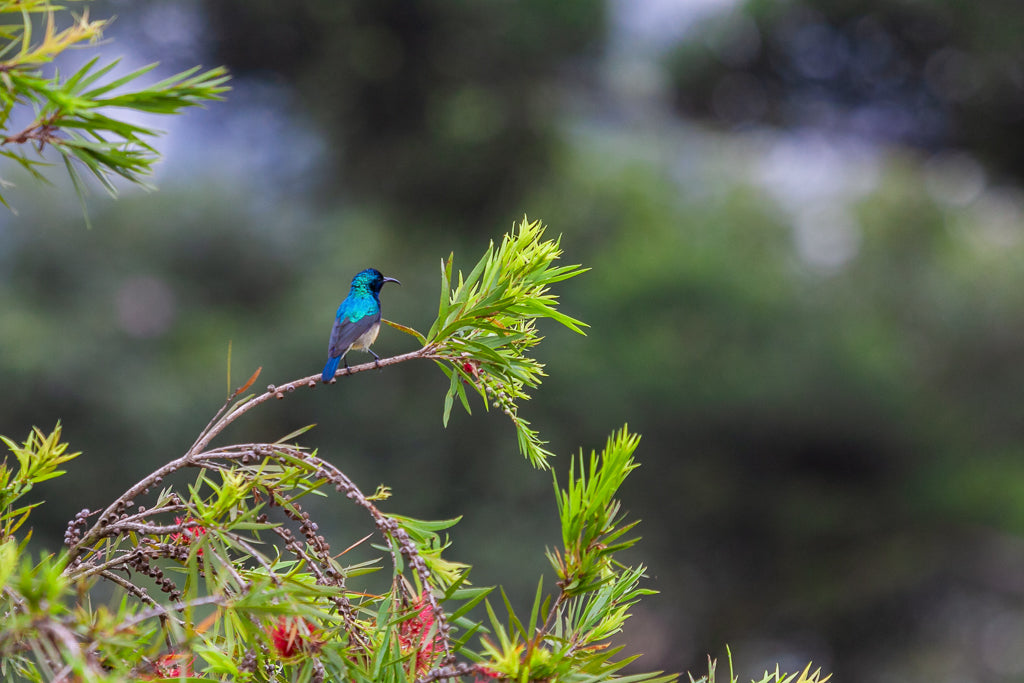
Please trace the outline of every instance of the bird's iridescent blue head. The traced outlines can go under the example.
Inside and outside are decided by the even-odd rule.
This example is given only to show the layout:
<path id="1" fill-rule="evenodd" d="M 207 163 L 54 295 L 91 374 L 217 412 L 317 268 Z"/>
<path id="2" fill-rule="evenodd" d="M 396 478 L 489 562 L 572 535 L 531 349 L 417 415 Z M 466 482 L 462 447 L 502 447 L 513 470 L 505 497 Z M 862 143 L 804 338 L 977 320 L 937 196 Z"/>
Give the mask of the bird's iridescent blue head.
<path id="1" fill-rule="evenodd" d="M 380 292 L 383 285 L 387 282 L 392 282 L 402 284 L 396 279 L 383 276 L 381 272 L 373 268 L 368 268 L 356 274 L 352 281 L 351 287 L 353 291 L 363 290 L 367 290 L 376 295 Z"/>

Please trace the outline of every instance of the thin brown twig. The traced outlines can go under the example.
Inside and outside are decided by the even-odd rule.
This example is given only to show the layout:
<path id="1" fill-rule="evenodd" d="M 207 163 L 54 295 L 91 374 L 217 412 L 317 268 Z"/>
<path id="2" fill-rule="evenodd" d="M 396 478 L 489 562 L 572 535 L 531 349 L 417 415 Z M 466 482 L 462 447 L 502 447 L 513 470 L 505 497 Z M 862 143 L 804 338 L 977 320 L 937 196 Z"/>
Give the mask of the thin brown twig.
<path id="1" fill-rule="evenodd" d="M 525 657 L 528 661 L 530 655 L 535 648 L 539 646 L 545 636 L 548 634 L 560 607 L 569 598 L 563 590 L 559 594 L 547 615 L 544 623 L 538 631 L 530 639 Z"/>
<path id="2" fill-rule="evenodd" d="M 225 530 L 225 535 L 231 538 L 233 542 L 247 552 L 266 572 L 269 577 L 278 585 L 280 584 L 280 579 L 265 558 L 261 554 L 239 535 L 233 532 Z"/>
<path id="3" fill-rule="evenodd" d="M 135 522 L 153 515 L 170 513 L 175 512 L 182 512 L 188 510 L 184 504 L 172 504 L 164 506 L 146 509 L 137 513 L 120 518 L 117 523 Z"/>
<path id="4" fill-rule="evenodd" d="M 248 593 L 252 587 L 252 583 L 243 578 L 235 568 L 230 558 L 221 556 L 215 549 L 209 548 L 211 556 L 216 558 L 232 577 L 236 583 L 238 590 L 242 593 Z M 216 564 L 206 560 L 207 566 L 213 568 Z"/>
<path id="5" fill-rule="evenodd" d="M 56 134 L 60 128 L 54 124 L 59 119 L 59 114 L 54 114 L 41 121 L 36 120 L 17 133 L 0 137 L 0 146 L 8 144 L 24 144 L 31 141 L 38 142 L 40 152 L 45 144 L 57 142 L 61 140 Z"/>
<path id="6" fill-rule="evenodd" d="M 120 520 L 107 526 L 107 530 L 115 534 L 125 531 L 134 531 L 138 533 L 152 535 L 163 535 L 182 532 L 188 527 L 194 525 L 190 522 L 185 522 L 168 525 L 150 525 L 138 522 L 129 522 L 125 520 Z"/>
<path id="7" fill-rule="evenodd" d="M 136 557 L 145 554 L 141 548 L 137 548 L 131 552 L 118 556 L 99 565 L 93 565 L 86 563 L 76 565 L 74 573 L 66 575 L 70 581 L 79 580 L 98 573 L 102 573 L 110 569 L 127 563 Z"/>
<path id="8" fill-rule="evenodd" d="M 281 385 L 269 385 L 266 392 L 254 397 L 239 405 L 219 419 L 192 447 L 186 455 L 199 453 L 226 427 L 250 410 L 272 398 L 283 399 L 285 394 L 300 388 L 314 388 L 321 382 L 320 375 L 312 375 Z M 416 359 L 436 357 L 436 346 L 431 344 L 414 351 L 355 366 L 344 367 L 336 372 L 335 378 L 381 368 Z"/>
<path id="9" fill-rule="evenodd" d="M 212 604 L 222 606 L 227 603 L 226 597 L 219 595 L 211 595 L 184 601 L 180 601 L 166 607 L 156 604 L 149 608 L 138 613 L 132 617 L 124 620 L 118 626 L 118 630 L 127 630 L 139 623 L 155 617 L 167 617 L 171 616 L 170 610 L 180 612 L 190 607 L 197 607 Z"/>
<path id="10" fill-rule="evenodd" d="M 458 678 L 465 676 L 474 675 L 481 673 L 482 666 L 478 664 L 464 663 L 451 664 L 434 669 L 421 678 L 417 678 L 415 683 L 429 683 L 440 680 Z"/>
<path id="11" fill-rule="evenodd" d="M 71 629 L 55 619 L 49 619 L 36 626 L 41 632 L 49 634 L 50 639 L 44 638 L 42 643 L 50 645 L 60 645 L 59 649 L 52 654 L 52 661 L 57 664 L 63 661 L 72 662 L 86 655 L 80 643 Z M 51 680 L 56 681 L 64 681 L 73 670 L 70 664 L 65 664 Z"/>
<path id="12" fill-rule="evenodd" d="M 117 584 L 135 596 L 140 600 L 148 604 L 155 606 L 158 604 L 148 593 L 145 589 L 136 585 L 114 573 L 107 570 L 103 570 L 98 573 L 105 578 Z"/>

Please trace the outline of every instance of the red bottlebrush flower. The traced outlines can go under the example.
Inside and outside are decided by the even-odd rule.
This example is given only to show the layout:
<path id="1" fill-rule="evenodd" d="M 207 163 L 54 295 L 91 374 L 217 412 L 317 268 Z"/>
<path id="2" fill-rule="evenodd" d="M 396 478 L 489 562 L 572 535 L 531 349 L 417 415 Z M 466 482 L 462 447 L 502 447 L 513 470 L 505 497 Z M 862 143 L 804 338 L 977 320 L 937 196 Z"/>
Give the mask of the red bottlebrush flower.
<path id="1" fill-rule="evenodd" d="M 180 517 L 175 517 L 175 523 L 181 525 L 185 525 L 182 532 L 173 532 L 170 536 L 172 543 L 179 545 L 188 545 L 200 536 L 207 533 L 207 529 L 200 524 L 195 520 L 191 518 L 184 519 Z M 202 556 L 202 549 L 200 549 L 197 554 Z"/>
<path id="2" fill-rule="evenodd" d="M 172 653 L 159 657 L 153 664 L 153 672 L 140 675 L 141 680 L 170 679 L 193 676 L 193 668 L 194 656 L 180 653 Z"/>
<path id="3" fill-rule="evenodd" d="M 415 665 L 417 674 L 422 674 L 429 670 L 432 663 L 437 654 L 442 650 L 443 644 L 439 634 L 434 631 L 435 621 L 435 615 L 432 607 L 424 595 L 421 595 L 410 605 L 415 615 L 400 623 L 398 639 L 403 652 L 416 652 Z"/>
<path id="4" fill-rule="evenodd" d="M 469 361 L 465 361 L 462 366 L 462 370 L 471 376 L 476 377 L 479 367 L 473 362 Z"/>
<path id="5" fill-rule="evenodd" d="M 280 617 L 275 626 L 269 631 L 275 649 L 279 656 L 285 659 L 290 658 L 319 643 L 313 636 L 315 629 L 314 625 L 307 620 L 294 617 Z"/>
<path id="6" fill-rule="evenodd" d="M 474 681 L 487 681 L 502 678 L 502 674 L 495 670 L 479 663 L 475 668 L 475 674 L 479 674 L 485 678 L 479 679 L 474 676 Z"/>

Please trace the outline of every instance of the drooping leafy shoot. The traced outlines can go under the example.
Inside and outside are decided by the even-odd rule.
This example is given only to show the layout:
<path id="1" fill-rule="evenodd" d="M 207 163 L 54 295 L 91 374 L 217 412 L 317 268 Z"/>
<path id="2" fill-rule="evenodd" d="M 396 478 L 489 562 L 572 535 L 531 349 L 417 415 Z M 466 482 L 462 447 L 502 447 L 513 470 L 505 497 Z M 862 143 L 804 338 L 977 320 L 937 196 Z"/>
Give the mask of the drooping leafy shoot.
<path id="1" fill-rule="evenodd" d="M 551 285 L 579 275 L 589 269 L 577 265 L 555 266 L 562 253 L 558 239 L 544 239 L 544 225 L 539 221 L 530 221 L 525 217 L 510 234 L 506 234 L 497 249 L 492 242 L 468 276 L 458 270 L 453 287 L 453 256 L 441 263 L 441 296 L 437 318 L 423 339 L 425 345 L 434 348 L 441 367 L 451 381 L 442 418 L 447 423 L 456 396 L 468 412 L 472 411 L 464 387 L 472 387 L 487 405 L 501 410 L 514 422 L 521 451 L 535 467 L 545 468 L 551 454 L 530 424 L 519 415 L 518 402 L 529 398 L 526 390 L 538 387 L 544 374 L 543 367 L 530 353 L 541 340 L 535 323 L 542 318 L 551 319 L 580 334 L 586 324 L 557 310 L 558 297 L 550 291 Z"/>

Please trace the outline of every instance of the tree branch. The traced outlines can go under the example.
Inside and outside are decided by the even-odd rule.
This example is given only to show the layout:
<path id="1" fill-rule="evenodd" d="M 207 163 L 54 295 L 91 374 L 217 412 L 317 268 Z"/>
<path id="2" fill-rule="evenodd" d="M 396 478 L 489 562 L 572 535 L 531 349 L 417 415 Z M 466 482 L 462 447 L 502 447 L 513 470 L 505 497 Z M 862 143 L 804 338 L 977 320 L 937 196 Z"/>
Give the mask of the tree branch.
<path id="1" fill-rule="evenodd" d="M 223 416 L 209 428 L 205 430 L 189 450 L 186 456 L 203 451 L 216 436 L 243 414 L 272 398 L 283 399 L 285 394 L 294 392 L 298 388 L 315 388 L 321 381 L 321 375 L 317 374 L 298 379 L 279 386 L 269 385 L 266 392 L 251 398 Z M 438 359 L 437 344 L 430 344 L 414 351 L 362 364 L 343 368 L 336 372 L 335 378 L 352 375 L 357 373 L 380 368 L 416 359 Z"/>
<path id="2" fill-rule="evenodd" d="M 314 388 L 320 383 L 321 375 L 312 375 L 277 386 L 270 384 L 264 393 L 255 396 L 240 404 L 207 427 L 184 455 L 165 464 L 129 488 L 105 509 L 91 528 L 83 534 L 81 538 L 70 547 L 68 557 L 69 566 L 83 551 L 86 547 L 102 537 L 107 528 L 138 496 L 143 495 L 169 475 L 181 468 L 200 464 L 204 450 L 214 438 L 237 419 L 259 405 L 273 398 L 280 400 L 287 394 L 301 388 Z M 437 344 L 429 344 L 419 349 L 411 352 L 341 369 L 336 374 L 337 378 L 418 359 L 440 359 Z"/>

